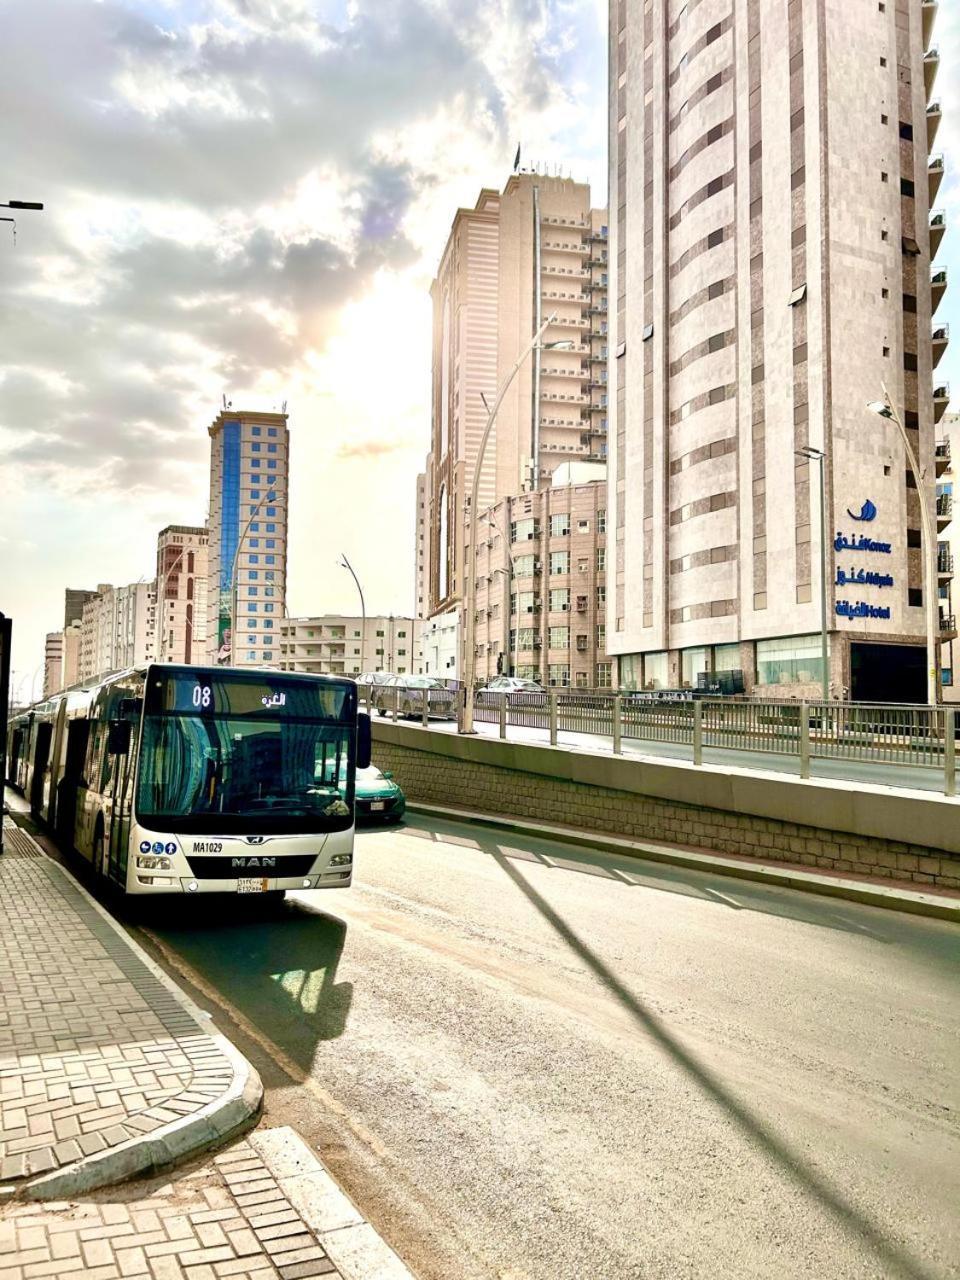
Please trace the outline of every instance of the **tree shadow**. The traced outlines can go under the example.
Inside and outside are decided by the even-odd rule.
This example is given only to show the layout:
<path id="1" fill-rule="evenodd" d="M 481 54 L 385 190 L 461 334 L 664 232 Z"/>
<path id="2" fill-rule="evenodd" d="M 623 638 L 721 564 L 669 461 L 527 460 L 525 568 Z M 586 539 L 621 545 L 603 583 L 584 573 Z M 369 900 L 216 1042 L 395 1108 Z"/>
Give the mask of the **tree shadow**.
<path id="1" fill-rule="evenodd" d="M 909 1280 L 933 1280 L 933 1274 L 895 1242 L 887 1238 L 878 1226 L 830 1185 L 820 1174 L 782 1141 L 756 1116 L 746 1109 L 717 1076 L 674 1037 L 661 1020 L 644 1005 L 574 931 L 563 918 L 525 878 L 511 859 L 497 847 L 488 850 L 506 875 L 568 946 L 633 1018 L 639 1026 L 700 1089 L 705 1095 L 722 1108 L 734 1125 L 804 1193 L 825 1209 L 846 1231 L 851 1232 L 873 1251 L 887 1276 L 901 1276 Z"/>

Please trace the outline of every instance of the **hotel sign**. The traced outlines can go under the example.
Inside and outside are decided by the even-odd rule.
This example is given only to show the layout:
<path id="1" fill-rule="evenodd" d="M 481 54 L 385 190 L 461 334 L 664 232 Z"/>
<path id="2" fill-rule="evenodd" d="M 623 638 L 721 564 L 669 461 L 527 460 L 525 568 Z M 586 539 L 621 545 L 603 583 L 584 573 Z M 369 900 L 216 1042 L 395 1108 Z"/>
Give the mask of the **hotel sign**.
<path id="1" fill-rule="evenodd" d="M 835 586 L 845 586 L 886 588 L 895 585 L 892 574 L 852 566 L 848 569 L 838 567 L 836 571 Z M 886 555 L 892 554 L 892 544 L 861 535 L 853 535 L 849 537 L 838 531 L 834 541 L 835 552 L 845 551 Z M 891 607 L 874 605 L 863 601 L 838 600 L 835 604 L 835 613 L 838 617 L 854 619 L 865 618 L 890 619 Z M 847 509 L 852 520 L 870 522 L 876 517 L 877 507 L 868 497 L 863 504 L 858 515 Z"/>

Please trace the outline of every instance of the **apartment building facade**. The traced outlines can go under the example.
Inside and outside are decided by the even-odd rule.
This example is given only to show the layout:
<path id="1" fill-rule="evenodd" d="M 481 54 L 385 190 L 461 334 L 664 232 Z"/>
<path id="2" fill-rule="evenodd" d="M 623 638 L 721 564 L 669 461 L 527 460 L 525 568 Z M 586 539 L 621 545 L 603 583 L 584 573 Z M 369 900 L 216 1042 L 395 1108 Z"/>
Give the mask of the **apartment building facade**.
<path id="1" fill-rule="evenodd" d="M 288 414 L 240 410 L 225 407 L 208 429 L 211 444 L 206 651 L 207 662 L 241 666 L 275 665 L 279 660 L 279 625 L 285 614 L 288 513 L 289 445 Z"/>
<path id="2" fill-rule="evenodd" d="M 64 635 L 62 631 L 47 633 L 45 640 L 43 691 L 41 695 L 45 698 L 64 687 L 63 672 L 63 653 Z"/>
<path id="3" fill-rule="evenodd" d="M 953 501 L 960 475 L 960 413 L 946 413 L 941 424 L 941 434 L 936 447 L 937 489 L 937 517 L 940 530 L 937 549 L 938 601 L 942 635 L 944 639 L 941 652 L 941 674 L 944 702 L 960 703 L 960 647 L 956 627 L 956 604 L 953 599 L 955 566 L 960 558 L 960 521 L 955 517 Z"/>
<path id="4" fill-rule="evenodd" d="M 866 408 L 888 389 L 927 477 L 934 475 L 935 427 L 947 405 L 933 372 L 946 338 L 934 319 L 947 279 L 934 263 L 944 218 L 932 208 L 944 169 L 931 153 L 940 113 L 931 93 L 939 59 L 930 44 L 935 3 L 776 4 L 766 0 L 653 0 L 643 6 L 610 0 L 610 390 L 609 511 L 612 572 L 607 604 L 607 646 L 618 659 L 622 685 L 653 688 L 695 684 L 699 671 L 741 668 L 749 686 L 772 695 L 818 695 L 820 688 L 820 599 L 828 593 L 830 690 L 861 699 L 924 699 L 926 670 L 920 502 L 934 514 L 934 488 L 909 475 L 896 425 Z M 818 451 L 824 455 L 826 538 L 820 535 Z"/>
<path id="5" fill-rule="evenodd" d="M 382 615 L 362 618 L 346 615 L 322 615 L 313 617 L 285 618 L 279 622 L 279 669 L 323 674 L 355 676 L 370 672 L 388 672 L 399 675 L 422 674 L 421 620 L 413 618 Z"/>
<path id="6" fill-rule="evenodd" d="M 530 173 L 512 174 L 502 192 L 484 188 L 474 208 L 458 210 L 432 286 L 433 328 L 431 449 L 417 501 L 423 492 L 426 516 L 423 561 L 418 563 L 418 596 L 424 595 L 424 616 L 445 612 L 462 601 L 467 532 L 466 511 L 487 416 L 500 385 L 545 319 L 554 317 L 542 340 L 551 349 L 534 351 L 523 363 L 501 402 L 479 481 L 479 507 L 485 510 L 509 495 L 540 488 L 562 462 L 605 458 L 606 450 L 606 213 L 591 207 L 590 187 L 572 180 Z"/>
<path id="7" fill-rule="evenodd" d="M 138 582 L 124 586 L 99 585 L 96 594 L 84 603 L 80 627 L 78 680 L 93 679 L 111 672 L 145 664 L 156 660 L 156 582 Z"/>
<path id="8" fill-rule="evenodd" d="M 157 660 L 161 662 L 187 664 L 205 662 L 208 615 L 207 578 L 208 529 L 204 526 L 169 525 L 159 532 L 157 547 Z"/>
<path id="9" fill-rule="evenodd" d="M 606 484 L 603 464 L 574 463 L 557 469 L 550 485 L 504 499 L 481 513 L 476 562 L 475 671 L 481 683 L 503 673 L 535 680 L 547 687 L 610 688 L 613 682 L 612 666 L 605 649 L 606 603 Z"/>

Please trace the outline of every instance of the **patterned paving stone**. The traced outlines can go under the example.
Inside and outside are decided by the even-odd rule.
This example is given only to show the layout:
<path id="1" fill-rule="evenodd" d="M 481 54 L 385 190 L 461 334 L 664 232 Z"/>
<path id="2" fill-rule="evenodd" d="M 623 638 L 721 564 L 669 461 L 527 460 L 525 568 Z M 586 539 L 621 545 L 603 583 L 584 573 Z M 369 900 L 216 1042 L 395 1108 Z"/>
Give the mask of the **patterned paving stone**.
<path id="1" fill-rule="evenodd" d="M 112 1147 L 198 1111 L 223 1092 L 232 1078 L 232 1067 L 213 1040 L 83 894 L 40 852 L 29 836 L 7 820 L 5 826 L 6 852 L 0 860 L 0 1184 L 51 1170 Z"/>
<path id="2" fill-rule="evenodd" d="M 68 1276 L 73 1280 L 124 1280 L 138 1276 L 150 1280 L 296 1280 L 317 1276 L 335 1280 L 342 1278 L 320 1242 L 280 1190 L 255 1150 L 242 1140 L 214 1160 L 169 1182 L 157 1178 L 150 1183 L 98 1193 L 82 1203 L 14 1204 L 0 1216 L 0 1280 Z M 295 1230 L 296 1251 L 278 1249 L 274 1225 L 258 1222 L 261 1216 L 238 1205 L 234 1190 L 248 1184 L 238 1179 L 251 1170 L 276 1187 L 280 1206 L 269 1215 L 281 1214 Z"/>

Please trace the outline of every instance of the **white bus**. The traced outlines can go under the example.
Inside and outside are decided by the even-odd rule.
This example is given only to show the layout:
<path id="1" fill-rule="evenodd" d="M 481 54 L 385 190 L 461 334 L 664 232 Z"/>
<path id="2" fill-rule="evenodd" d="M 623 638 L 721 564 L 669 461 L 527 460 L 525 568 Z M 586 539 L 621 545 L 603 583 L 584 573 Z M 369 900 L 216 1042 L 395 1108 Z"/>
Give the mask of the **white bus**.
<path id="1" fill-rule="evenodd" d="M 60 693 L 13 719 L 8 732 L 8 776 L 63 846 L 89 860 L 99 875 L 127 894 L 234 893 L 282 894 L 289 889 L 348 888 L 352 880 L 355 770 L 370 764 L 370 720 L 357 709 L 357 688 L 353 680 L 272 671 L 151 664 Z"/>

